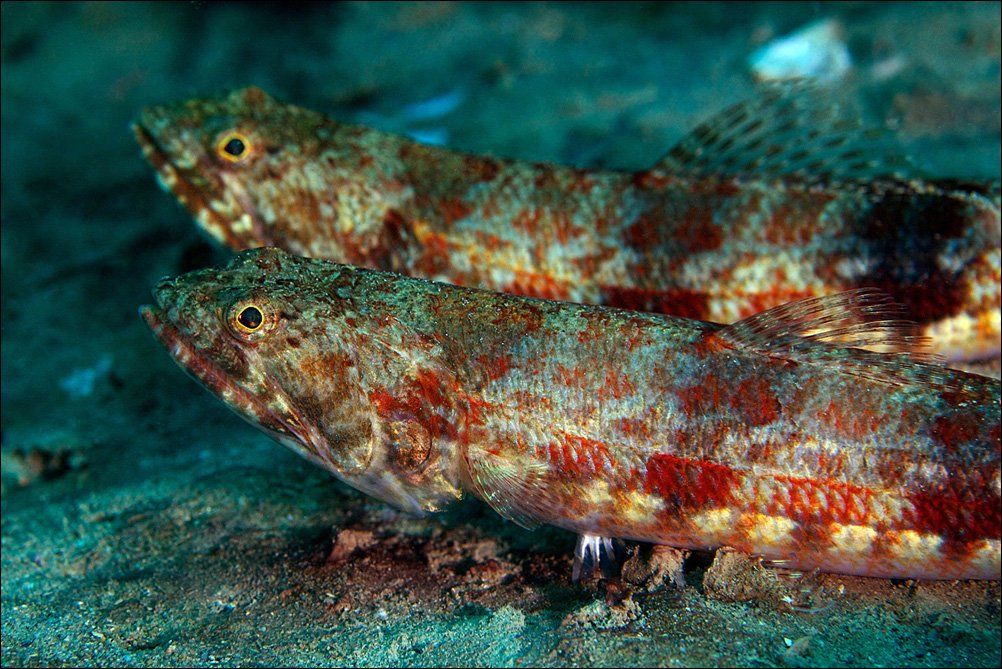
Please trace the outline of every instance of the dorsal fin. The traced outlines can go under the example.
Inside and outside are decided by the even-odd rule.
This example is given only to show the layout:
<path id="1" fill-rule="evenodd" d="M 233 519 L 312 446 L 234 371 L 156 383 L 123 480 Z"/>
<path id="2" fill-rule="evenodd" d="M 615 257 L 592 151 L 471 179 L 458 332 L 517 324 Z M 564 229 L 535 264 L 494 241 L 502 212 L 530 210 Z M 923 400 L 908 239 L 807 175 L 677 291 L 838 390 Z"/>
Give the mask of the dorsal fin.
<path id="1" fill-rule="evenodd" d="M 783 349 L 806 341 L 823 342 L 843 347 L 860 348 L 886 353 L 905 353 L 920 361 L 932 362 L 932 357 L 925 351 L 926 341 L 915 333 L 915 324 L 903 318 L 903 308 L 888 296 L 873 288 L 861 288 L 828 296 L 809 298 L 787 303 L 753 315 L 724 328 L 720 334 L 734 344 L 765 352 Z"/>
<path id="2" fill-rule="evenodd" d="M 765 86 L 759 96 L 730 107 L 698 126 L 652 167 L 651 171 L 695 177 L 771 177 L 796 176 L 811 182 L 855 181 L 878 178 L 903 179 L 922 175 L 887 130 L 863 128 L 857 108 L 831 91 L 802 81 Z"/>
<path id="3" fill-rule="evenodd" d="M 934 386 L 942 390 L 961 393 L 977 393 L 976 385 L 969 383 L 966 374 L 942 367 L 938 358 L 926 351 L 926 339 L 915 334 L 915 324 L 901 318 L 902 308 L 876 289 L 865 288 L 828 296 L 792 302 L 754 315 L 717 331 L 716 336 L 729 347 L 804 364 L 826 367 L 826 373 L 851 375 L 887 385 L 898 386 L 920 383 Z"/>

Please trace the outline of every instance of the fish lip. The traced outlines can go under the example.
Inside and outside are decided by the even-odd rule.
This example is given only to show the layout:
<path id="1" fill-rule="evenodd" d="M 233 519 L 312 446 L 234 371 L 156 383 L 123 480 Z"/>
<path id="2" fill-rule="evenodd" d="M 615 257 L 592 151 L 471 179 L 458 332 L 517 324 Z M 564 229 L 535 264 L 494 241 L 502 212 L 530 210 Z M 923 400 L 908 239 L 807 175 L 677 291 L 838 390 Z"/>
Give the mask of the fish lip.
<path id="1" fill-rule="evenodd" d="M 287 420 L 238 384 L 231 381 L 229 375 L 207 356 L 199 352 L 181 330 L 168 320 L 162 307 L 142 304 L 138 311 L 157 339 L 170 353 L 175 362 L 190 376 L 201 384 L 244 419 L 280 440 L 292 437 L 300 441 L 306 448 L 312 448 L 304 435 Z M 229 391 L 231 398 L 224 397 L 224 391 Z"/>
<path id="2" fill-rule="evenodd" d="M 249 247 L 231 229 L 226 220 L 209 205 L 210 197 L 184 177 L 181 171 L 171 159 L 169 153 L 163 149 L 153 132 L 140 119 L 131 123 L 131 128 L 145 159 L 154 169 L 163 188 L 172 194 L 198 222 L 200 227 L 216 241 L 235 250 L 243 250 Z"/>
<path id="3" fill-rule="evenodd" d="M 130 127 L 141 149 L 144 156 L 151 165 L 159 172 L 163 166 L 171 163 L 167 155 L 160 146 L 151 132 L 142 122 L 137 120 L 131 123 Z"/>

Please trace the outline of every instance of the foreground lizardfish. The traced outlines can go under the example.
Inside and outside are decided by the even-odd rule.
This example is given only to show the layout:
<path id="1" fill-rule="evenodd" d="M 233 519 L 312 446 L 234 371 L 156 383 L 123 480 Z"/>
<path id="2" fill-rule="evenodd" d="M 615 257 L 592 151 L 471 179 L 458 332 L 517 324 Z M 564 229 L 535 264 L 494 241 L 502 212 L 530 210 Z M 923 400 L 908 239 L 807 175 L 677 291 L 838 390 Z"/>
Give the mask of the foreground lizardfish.
<path id="1" fill-rule="evenodd" d="M 280 441 L 356 488 L 412 512 L 432 511 L 469 491 L 504 516 L 527 526 L 545 522 L 580 533 L 589 547 L 615 537 L 695 549 L 727 546 L 795 568 L 889 577 L 998 579 L 1000 571 L 1000 381 L 911 360 L 902 351 L 914 343 L 883 298 L 866 290 L 795 302 L 725 326 L 694 320 L 481 291 L 260 249 L 241 253 L 226 268 L 201 270 L 158 284 L 155 304 L 141 313 L 178 362 L 229 406 Z"/>
<path id="2" fill-rule="evenodd" d="M 163 185 L 177 196 L 211 237 L 236 250 L 273 245 L 294 253 L 469 286 L 533 296 L 659 312 L 727 324 L 793 300 L 875 285 L 905 306 L 939 355 L 958 362 L 1000 355 L 1000 185 L 888 177 L 904 163 L 807 89 L 772 89 L 700 126 L 653 168 L 635 173 L 580 169 L 461 154 L 367 128 L 343 124 L 312 111 L 278 102 L 255 87 L 218 99 L 194 100 L 144 111 L 133 129 Z"/>

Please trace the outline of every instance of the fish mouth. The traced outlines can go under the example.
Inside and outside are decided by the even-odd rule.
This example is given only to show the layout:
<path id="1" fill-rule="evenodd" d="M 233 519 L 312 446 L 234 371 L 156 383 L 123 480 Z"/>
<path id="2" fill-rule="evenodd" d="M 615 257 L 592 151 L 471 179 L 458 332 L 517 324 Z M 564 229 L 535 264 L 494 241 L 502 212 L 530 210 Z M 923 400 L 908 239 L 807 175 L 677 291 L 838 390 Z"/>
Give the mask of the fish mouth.
<path id="1" fill-rule="evenodd" d="M 190 376 L 200 383 L 239 415 L 274 438 L 311 458 L 309 442 L 305 437 L 299 419 L 294 416 L 287 418 L 269 407 L 266 403 L 234 381 L 211 357 L 199 351 L 177 326 L 173 325 L 165 315 L 163 309 L 150 305 L 142 305 L 138 311 L 158 340 L 171 354 L 175 362 Z"/>
<path id="2" fill-rule="evenodd" d="M 131 128 L 145 159 L 154 169 L 162 187 L 173 195 L 198 222 L 203 229 L 216 241 L 221 244 L 237 250 L 247 249 L 248 245 L 233 232 L 232 227 L 226 219 L 214 210 L 210 203 L 214 199 L 184 176 L 152 132 L 141 121 L 132 123 Z"/>
<path id="3" fill-rule="evenodd" d="M 347 485 L 415 514 L 423 516 L 426 510 L 415 496 L 392 481 L 384 473 L 367 471 L 359 476 L 346 475 L 336 461 L 329 456 L 329 449 L 317 447 L 321 442 L 310 438 L 311 431 L 291 409 L 288 417 L 272 409 L 258 397 L 233 381 L 230 375 L 208 356 L 191 343 L 190 338 L 167 317 L 164 309 L 151 305 L 142 305 L 138 311 L 158 340 L 171 354 L 176 363 L 190 376 L 204 386 L 233 411 L 280 443 L 317 465 L 326 469 Z"/>

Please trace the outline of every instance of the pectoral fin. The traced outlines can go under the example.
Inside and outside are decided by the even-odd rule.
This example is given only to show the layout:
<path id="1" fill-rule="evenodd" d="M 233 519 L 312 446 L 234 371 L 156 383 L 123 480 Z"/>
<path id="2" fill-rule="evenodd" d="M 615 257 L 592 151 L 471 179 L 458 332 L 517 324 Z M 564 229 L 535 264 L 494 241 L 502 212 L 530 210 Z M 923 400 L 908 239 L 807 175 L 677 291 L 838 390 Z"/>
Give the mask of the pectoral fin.
<path id="1" fill-rule="evenodd" d="M 470 484 L 475 495 L 487 503 L 501 516 L 527 529 L 533 529 L 540 524 L 540 520 L 552 514 L 555 501 L 548 501 L 548 487 L 543 479 L 547 468 L 539 462 L 509 454 L 502 455 L 478 446 L 471 446 L 466 456 L 466 467 Z"/>

